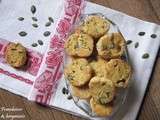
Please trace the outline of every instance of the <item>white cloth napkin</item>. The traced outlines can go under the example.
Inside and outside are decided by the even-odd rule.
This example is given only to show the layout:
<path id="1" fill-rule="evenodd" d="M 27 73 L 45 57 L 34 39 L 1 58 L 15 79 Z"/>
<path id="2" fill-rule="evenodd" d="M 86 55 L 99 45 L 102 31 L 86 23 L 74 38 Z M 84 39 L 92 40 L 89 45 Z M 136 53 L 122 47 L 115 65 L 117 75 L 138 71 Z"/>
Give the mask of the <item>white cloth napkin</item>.
<path id="1" fill-rule="evenodd" d="M 35 51 L 33 52 L 39 52 L 43 57 L 45 53 L 47 48 L 48 48 L 51 37 L 53 34 L 57 21 L 59 18 L 61 12 L 61 8 L 63 8 L 63 0 L 13 0 L 1 0 L 0 3 L 0 33 L 0 42 L 3 43 L 2 38 L 8 41 L 15 42 L 19 42 L 23 45 L 28 49 Z M 8 65 L 1 62 L 0 61 L 0 66 L 3 70 L 0 71 L 1 75 L 0 76 L 0 85 L 1 87 L 19 95 L 23 96 L 27 98 L 30 90 L 34 81 L 36 78 L 36 76 L 24 71 L 19 71 L 15 69 L 14 69 Z M 49 27 L 45 27 L 46 22 L 48 22 L 48 17 L 52 17 L 54 19 L 54 23 Z M 37 47 L 32 47 L 31 45 L 32 43 L 36 43 L 38 44 L 37 40 L 42 40 L 44 44 L 43 46 L 38 45 Z M 18 76 L 16 78 L 22 75 L 25 79 L 20 79 L 20 80 L 15 79 L 9 76 L 12 76 L 16 74 Z M 18 33 L 20 32 L 23 31 L 27 32 L 27 36 L 23 37 L 20 37 Z M 32 14 L 31 9 L 30 11 L 32 5 L 36 5 L 36 11 L 34 15 Z M 50 31 L 51 33 L 52 34 L 48 37 L 44 37 L 43 33 L 46 31 Z M 38 28 L 34 28 L 31 24 L 36 23 L 40 26 Z M 31 17 L 37 17 L 38 21 L 34 22 Z M 24 17 L 24 21 L 19 21 L 18 18 L 20 17 Z M 26 84 L 26 79 L 29 79 L 31 84 Z M 2 52 L 4 50 L 1 50 L 1 54 Z M 2 53 L 1 56 L 2 58 Z M 35 63 L 37 62 L 36 60 Z"/>
<path id="2" fill-rule="evenodd" d="M 145 92 L 152 70 L 153 66 L 160 44 L 160 26 L 153 23 L 146 22 L 129 16 L 125 14 L 93 3 L 87 2 L 87 3 L 84 9 L 84 14 L 93 13 L 101 13 L 103 14 L 117 24 L 126 40 L 131 40 L 133 41 L 128 47 L 129 56 L 134 70 L 133 81 L 129 93 L 126 104 L 122 108 L 121 112 L 120 112 L 112 118 L 116 120 L 118 119 L 129 120 L 135 120 L 144 96 Z M 56 23 L 46 30 L 53 31 L 51 36 L 55 34 L 55 29 L 60 18 L 62 18 L 64 8 L 64 1 L 54 0 L 39 0 L 35 1 L 27 0 L 2 0 L 0 3 L 0 37 L 9 41 L 19 42 L 23 44 L 27 48 L 40 53 L 45 56 L 49 46 L 51 37 L 44 37 L 43 32 L 47 29 L 43 26 L 47 20 L 48 16 L 52 16 Z M 33 89 L 33 84 L 37 76 L 33 76 L 25 72 L 20 72 L 3 63 L 0 63 L 0 87 L 18 95 L 20 95 L 30 99 L 30 100 L 34 100 Z M 62 77 L 57 87 L 56 91 L 54 91 L 54 95 L 51 96 L 49 104 L 50 106 L 64 111 L 70 113 L 83 117 L 91 118 L 82 111 L 77 107 L 75 105 L 72 100 L 68 100 L 66 96 L 62 94 L 62 89 L 65 85 L 64 78 Z M 39 30 L 31 27 L 32 22 L 31 18 L 33 15 L 30 11 L 30 7 L 33 3 L 38 7 L 37 12 L 34 16 L 37 16 L 39 25 L 40 25 Z M 31 48 L 31 43 L 36 41 L 41 38 L 44 42 L 44 46 L 39 46 L 35 48 Z M 12 77 L 16 76 L 13 74 L 19 75 L 23 75 L 25 78 L 30 80 L 29 84 L 23 79 L 18 80 Z M 25 37 L 19 37 L 17 33 L 21 30 L 26 30 L 29 34 Z M 142 55 L 145 53 L 149 53 L 150 57 L 147 59 L 142 59 Z M 21 22 L 16 19 L 21 16 L 24 16 L 25 20 Z M 143 31 L 146 34 L 143 36 L 139 36 L 138 33 Z M 139 47 L 135 49 L 134 46 L 136 42 L 139 42 Z M 157 34 L 156 38 L 149 37 L 153 34 Z M 39 68 L 43 70 L 43 64 Z M 69 1 L 79 1 L 77 0 L 66 0 Z M 39 70 L 38 74 L 42 73 Z M 43 62 L 44 62 L 45 58 L 44 56 Z"/>

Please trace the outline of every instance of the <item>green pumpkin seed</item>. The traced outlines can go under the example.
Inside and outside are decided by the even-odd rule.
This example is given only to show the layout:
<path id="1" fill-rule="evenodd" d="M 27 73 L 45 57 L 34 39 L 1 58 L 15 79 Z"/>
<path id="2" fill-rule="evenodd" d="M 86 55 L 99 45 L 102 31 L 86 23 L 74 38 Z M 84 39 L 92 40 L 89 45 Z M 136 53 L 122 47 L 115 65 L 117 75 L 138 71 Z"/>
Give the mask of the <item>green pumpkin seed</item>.
<path id="1" fill-rule="evenodd" d="M 37 47 L 39 45 L 37 43 L 33 43 L 32 46 L 33 47 Z"/>
<path id="2" fill-rule="evenodd" d="M 70 95 L 66 98 L 69 100 L 73 99 L 72 98 L 72 96 Z"/>
<path id="3" fill-rule="evenodd" d="M 46 37 L 50 35 L 52 33 L 49 31 L 45 31 L 43 35 Z"/>
<path id="4" fill-rule="evenodd" d="M 144 36 L 145 34 L 145 32 L 139 32 L 138 35 L 140 36 Z"/>
<path id="5" fill-rule="evenodd" d="M 32 17 L 32 20 L 36 22 L 37 21 L 39 20 L 35 17 Z"/>
<path id="6" fill-rule="evenodd" d="M 62 93 L 65 94 L 66 87 L 65 89 L 65 87 L 62 89 Z"/>
<path id="7" fill-rule="evenodd" d="M 126 43 L 128 45 L 132 43 L 132 40 L 127 40 Z"/>
<path id="8" fill-rule="evenodd" d="M 36 23 L 32 24 L 33 27 L 37 28 L 38 26 L 38 24 L 34 24 Z"/>
<path id="9" fill-rule="evenodd" d="M 74 76 L 70 74 L 67 76 L 67 78 L 70 82 L 71 81 L 74 79 Z"/>
<path id="10" fill-rule="evenodd" d="M 148 53 L 144 53 L 142 56 L 143 59 L 145 59 L 149 58 L 149 54 Z"/>
<path id="11" fill-rule="evenodd" d="M 47 27 L 49 27 L 51 24 L 51 22 L 48 22 L 44 25 Z"/>
<path id="12" fill-rule="evenodd" d="M 156 34 L 152 34 L 151 37 L 151 38 L 155 38 L 154 39 L 158 36 Z"/>
<path id="13" fill-rule="evenodd" d="M 23 21 L 25 19 L 23 17 L 19 17 L 18 19 L 19 21 Z"/>
<path id="14" fill-rule="evenodd" d="M 22 32 L 19 32 L 19 35 L 22 37 L 26 36 L 28 34 L 24 31 L 20 31 Z"/>
<path id="15" fill-rule="evenodd" d="M 53 23 L 54 23 L 54 21 L 52 17 L 48 17 L 48 20 Z"/>
<path id="16" fill-rule="evenodd" d="M 39 45 L 43 45 L 43 41 L 42 40 L 38 40 Z"/>
<path id="17" fill-rule="evenodd" d="M 113 49 L 114 48 L 114 44 L 108 44 L 107 48 L 109 49 Z"/>
<path id="18" fill-rule="evenodd" d="M 137 41 L 135 44 L 135 48 L 138 48 L 139 44 Z"/>
<path id="19" fill-rule="evenodd" d="M 36 9 L 35 5 L 32 5 L 31 7 L 31 11 L 34 15 L 36 11 Z"/>
<path id="20" fill-rule="evenodd" d="M 64 94 L 68 94 L 69 92 L 67 88 L 63 87 L 62 92 Z"/>

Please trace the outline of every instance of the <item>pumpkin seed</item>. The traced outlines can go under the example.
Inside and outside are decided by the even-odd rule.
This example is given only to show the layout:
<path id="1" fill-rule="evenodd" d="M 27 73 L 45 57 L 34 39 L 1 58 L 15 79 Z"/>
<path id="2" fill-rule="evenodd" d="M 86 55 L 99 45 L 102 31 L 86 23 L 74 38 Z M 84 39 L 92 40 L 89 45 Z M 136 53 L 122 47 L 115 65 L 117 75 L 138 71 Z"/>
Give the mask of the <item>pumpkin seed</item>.
<path id="1" fill-rule="evenodd" d="M 67 90 L 66 88 L 66 94 L 70 93 L 69 92 L 68 88 Z"/>
<path id="2" fill-rule="evenodd" d="M 152 34 L 151 37 L 152 38 L 156 38 L 158 36 L 156 34 Z"/>
<path id="3" fill-rule="evenodd" d="M 98 99 L 99 103 L 101 103 L 103 105 L 107 103 L 105 102 L 107 102 L 105 97 L 101 97 Z"/>
<path id="4" fill-rule="evenodd" d="M 124 53 L 121 57 L 121 59 L 126 60 L 126 55 Z"/>
<path id="5" fill-rule="evenodd" d="M 36 23 L 32 24 L 33 27 L 37 28 L 38 26 L 38 24 L 34 24 Z"/>
<path id="6" fill-rule="evenodd" d="M 51 22 L 48 22 L 44 25 L 47 27 L 51 25 Z"/>
<path id="7" fill-rule="evenodd" d="M 65 89 L 65 87 L 62 89 L 62 93 L 65 94 L 66 87 Z"/>
<path id="8" fill-rule="evenodd" d="M 148 53 L 144 53 L 142 56 L 143 59 L 145 59 L 149 58 L 149 54 Z"/>
<path id="9" fill-rule="evenodd" d="M 127 40 L 126 44 L 128 45 L 132 43 L 132 40 Z"/>
<path id="10" fill-rule="evenodd" d="M 42 40 L 38 40 L 39 45 L 43 45 L 43 41 Z"/>
<path id="11" fill-rule="evenodd" d="M 52 33 L 49 31 L 45 31 L 43 35 L 46 37 L 50 35 Z"/>
<path id="12" fill-rule="evenodd" d="M 135 48 L 138 48 L 139 44 L 137 41 L 135 44 Z"/>
<path id="13" fill-rule="evenodd" d="M 68 94 L 69 92 L 67 88 L 63 87 L 62 92 L 64 94 Z"/>
<path id="14" fill-rule="evenodd" d="M 38 20 L 36 17 L 32 17 L 33 22 L 34 21 L 38 21 Z"/>
<path id="15" fill-rule="evenodd" d="M 66 98 L 69 100 L 73 99 L 72 98 L 72 96 L 70 95 Z"/>
<path id="16" fill-rule="evenodd" d="M 140 36 L 144 36 L 145 34 L 145 32 L 139 32 L 138 35 Z"/>
<path id="17" fill-rule="evenodd" d="M 53 23 L 54 23 L 54 21 L 52 17 L 48 17 L 48 20 Z"/>
<path id="18" fill-rule="evenodd" d="M 33 43 L 32 46 L 33 47 L 37 47 L 39 45 L 37 43 Z"/>
<path id="19" fill-rule="evenodd" d="M 114 48 L 114 44 L 110 44 L 106 47 L 109 49 L 113 49 Z"/>
<path id="20" fill-rule="evenodd" d="M 19 21 L 23 21 L 25 19 L 23 17 L 19 17 L 18 19 Z"/>
<path id="21" fill-rule="evenodd" d="M 26 36 L 28 34 L 24 31 L 20 31 L 22 32 L 19 32 L 19 35 L 22 37 Z"/>
<path id="22" fill-rule="evenodd" d="M 32 5 L 31 7 L 31 11 L 34 15 L 36 11 L 36 9 L 35 5 Z"/>

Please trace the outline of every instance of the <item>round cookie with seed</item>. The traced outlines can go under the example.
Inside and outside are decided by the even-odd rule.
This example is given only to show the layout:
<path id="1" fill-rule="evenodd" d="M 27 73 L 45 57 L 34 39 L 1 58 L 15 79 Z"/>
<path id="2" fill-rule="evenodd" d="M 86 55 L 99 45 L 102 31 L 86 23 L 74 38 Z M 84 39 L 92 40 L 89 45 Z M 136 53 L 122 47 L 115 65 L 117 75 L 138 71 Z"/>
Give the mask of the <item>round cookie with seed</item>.
<path id="1" fill-rule="evenodd" d="M 90 16 L 86 19 L 81 27 L 81 29 L 84 33 L 88 34 L 94 38 L 96 39 L 102 36 L 108 31 L 110 27 L 110 23 L 105 19 L 99 16 L 95 15 L 92 15 Z"/>
<path id="2" fill-rule="evenodd" d="M 90 100 L 90 105 L 93 112 L 96 113 L 97 116 L 105 117 L 106 116 L 110 116 L 112 113 L 113 109 L 113 105 L 111 103 L 103 105 L 104 104 L 97 103 L 92 97 Z"/>
<path id="3" fill-rule="evenodd" d="M 24 47 L 19 43 L 10 43 L 7 47 L 5 52 L 5 56 L 6 62 L 12 66 L 13 67 L 18 68 L 24 66 L 27 60 L 27 52 L 25 48 L 26 47 Z"/>
<path id="4" fill-rule="evenodd" d="M 89 35 L 82 33 L 74 33 L 76 34 L 72 34 L 65 43 L 65 49 L 68 55 L 80 57 L 87 57 L 91 55 L 93 50 L 94 45 L 92 37 L 89 36 Z"/>
<path id="5" fill-rule="evenodd" d="M 89 99 L 91 96 L 88 85 L 85 85 L 81 87 L 77 87 L 72 85 L 71 86 L 73 96 L 75 96 L 81 99 Z"/>
<path id="6" fill-rule="evenodd" d="M 98 56 L 97 60 L 92 60 L 90 63 L 91 66 L 94 72 L 94 75 L 100 77 L 105 77 L 106 75 L 106 69 L 107 61 L 99 57 Z"/>
<path id="7" fill-rule="evenodd" d="M 125 46 L 125 41 L 123 37 L 122 37 L 120 33 L 109 33 L 105 35 L 100 38 L 97 43 L 96 46 L 98 53 L 98 55 L 104 58 L 105 59 L 109 59 L 121 57 L 124 52 Z"/>
<path id="8" fill-rule="evenodd" d="M 106 104 L 110 102 L 114 99 L 115 93 L 115 87 L 112 81 L 104 77 L 94 77 L 90 80 L 89 85 L 91 95 L 95 101 L 101 104 Z"/>
<path id="9" fill-rule="evenodd" d="M 110 60 L 107 64 L 107 68 L 106 66 L 107 69 L 107 72 L 106 77 L 111 80 L 112 80 L 112 81 L 116 87 L 121 87 L 126 88 L 128 84 L 129 80 L 131 76 L 131 69 L 130 65 L 126 62 L 120 59 L 114 59 Z"/>
<path id="10" fill-rule="evenodd" d="M 89 82 L 92 75 L 92 69 L 87 60 L 83 58 L 76 58 L 78 59 L 73 59 L 73 62 L 65 68 L 64 73 L 67 80 L 69 80 L 70 83 L 74 86 L 82 86 Z"/>

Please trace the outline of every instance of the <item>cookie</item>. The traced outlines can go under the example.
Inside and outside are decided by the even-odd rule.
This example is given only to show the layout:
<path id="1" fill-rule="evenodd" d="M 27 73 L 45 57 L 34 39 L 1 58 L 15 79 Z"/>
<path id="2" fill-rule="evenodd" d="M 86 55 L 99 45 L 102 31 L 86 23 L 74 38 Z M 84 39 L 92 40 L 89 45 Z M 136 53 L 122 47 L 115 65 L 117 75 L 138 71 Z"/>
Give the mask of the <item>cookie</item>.
<path id="1" fill-rule="evenodd" d="M 83 33 L 83 32 L 81 28 L 81 26 L 78 26 L 74 31 L 74 33 L 80 34 Z"/>
<path id="2" fill-rule="evenodd" d="M 12 66 L 13 67 L 18 68 L 23 66 L 23 64 L 24 66 L 27 60 L 27 52 L 25 48 L 26 47 L 24 47 L 19 43 L 10 43 L 7 47 L 5 52 L 5 56 L 6 62 Z"/>
<path id="3" fill-rule="evenodd" d="M 116 87 L 121 87 L 126 88 L 128 84 L 128 82 L 131 76 L 131 69 L 130 65 L 126 62 L 120 59 L 114 59 L 110 60 L 107 64 L 107 68 L 106 66 L 107 69 L 107 72 L 106 77 L 111 80 L 112 80 Z"/>
<path id="4" fill-rule="evenodd" d="M 124 52 L 125 46 L 125 40 L 123 38 L 120 33 L 109 33 L 105 35 L 100 38 L 97 43 L 96 46 L 98 53 L 98 55 L 104 58 L 104 59 L 108 59 L 117 58 L 121 57 Z"/>
<path id="5" fill-rule="evenodd" d="M 114 99 L 115 93 L 115 87 L 112 81 L 106 78 L 102 77 L 94 77 L 90 80 L 89 85 L 89 87 L 91 95 L 95 101 L 101 104 L 105 104 L 110 102 Z"/>
<path id="6" fill-rule="evenodd" d="M 96 39 L 102 36 L 108 31 L 110 27 L 110 23 L 108 21 L 101 17 L 99 16 L 94 15 L 90 16 L 86 19 L 81 27 L 81 30 L 85 33 L 90 35 L 91 36 Z"/>
<path id="7" fill-rule="evenodd" d="M 101 58 L 97 58 L 97 60 L 92 60 L 90 63 L 91 66 L 94 72 L 94 75 L 100 77 L 105 77 L 106 75 L 106 69 L 107 61 Z"/>
<path id="8" fill-rule="evenodd" d="M 74 33 L 76 34 L 72 34 L 65 43 L 65 49 L 68 55 L 80 57 L 87 57 L 91 55 L 93 50 L 94 45 L 92 37 L 89 36 L 89 35 L 81 33 Z"/>
<path id="9" fill-rule="evenodd" d="M 88 85 L 82 86 L 83 87 L 78 87 L 71 85 L 72 92 L 73 96 L 75 96 L 81 99 L 89 99 L 91 96 Z"/>
<path id="10" fill-rule="evenodd" d="M 92 75 L 92 69 L 87 60 L 83 58 L 77 58 L 79 59 L 74 59 L 72 63 L 68 66 L 66 67 L 64 72 L 65 74 L 66 79 L 68 79 L 70 83 L 74 86 L 82 86 L 89 82 L 90 79 Z"/>
<path id="11" fill-rule="evenodd" d="M 105 117 L 106 116 L 110 116 L 112 113 L 113 109 L 113 105 L 112 104 L 108 104 L 104 105 L 100 104 L 93 100 L 95 99 L 91 98 L 90 101 L 90 105 L 93 112 L 96 113 L 97 116 Z"/>

